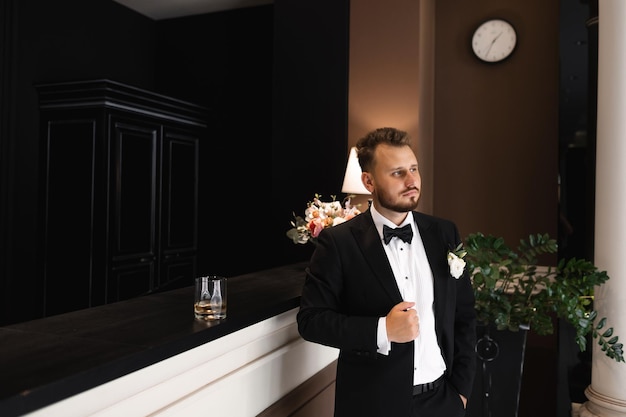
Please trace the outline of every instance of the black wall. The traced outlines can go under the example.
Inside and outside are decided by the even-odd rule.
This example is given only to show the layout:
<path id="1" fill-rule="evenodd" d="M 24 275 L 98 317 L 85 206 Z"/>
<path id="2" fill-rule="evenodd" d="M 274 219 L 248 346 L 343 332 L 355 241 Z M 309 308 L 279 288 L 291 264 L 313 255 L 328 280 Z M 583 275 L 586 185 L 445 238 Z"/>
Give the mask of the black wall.
<path id="1" fill-rule="evenodd" d="M 340 193 L 348 155 L 348 123 L 349 25 L 350 15 L 349 0 L 275 0 L 274 6 L 275 26 L 275 39 L 273 103 L 273 114 L 271 176 L 268 180 L 272 183 L 271 200 L 265 204 L 268 220 L 278 231 L 268 243 L 283 263 L 306 260 L 312 253 L 312 246 L 294 245 L 292 241 L 284 237 L 294 213 L 302 216 L 308 202 L 318 193 L 328 202 L 332 194 L 341 199 L 346 196 Z"/>
<path id="2" fill-rule="evenodd" d="M 157 42 L 159 46 L 155 68 L 158 86 L 164 93 L 206 106 L 210 108 L 209 136 L 200 145 L 201 157 L 199 259 L 199 274 L 214 273 L 229 276 L 266 268 L 280 263 L 263 246 L 270 236 L 278 231 L 277 227 L 266 230 L 264 220 L 270 213 L 272 203 L 269 199 L 272 187 L 269 179 L 271 166 L 273 37 L 273 6 L 258 7 L 162 21 L 157 24 Z"/>

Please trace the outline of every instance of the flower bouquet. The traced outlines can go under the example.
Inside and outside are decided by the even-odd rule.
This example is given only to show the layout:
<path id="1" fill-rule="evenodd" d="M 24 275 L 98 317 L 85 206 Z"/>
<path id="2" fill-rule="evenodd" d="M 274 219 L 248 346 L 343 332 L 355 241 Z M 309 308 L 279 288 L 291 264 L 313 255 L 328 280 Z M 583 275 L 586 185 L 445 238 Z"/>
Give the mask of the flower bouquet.
<path id="1" fill-rule="evenodd" d="M 293 240 L 294 244 L 305 244 L 309 241 L 315 243 L 316 239 L 324 228 L 335 226 L 348 220 L 361 213 L 357 207 L 350 204 L 350 198 L 347 197 L 343 205 L 338 201 L 336 201 L 336 196 L 331 195 L 332 201 L 328 202 L 321 201 L 321 195 L 315 194 L 313 200 L 307 203 L 307 207 L 304 213 L 304 217 L 293 214 L 294 218 L 291 222 L 292 228 L 286 232 L 287 237 Z"/>

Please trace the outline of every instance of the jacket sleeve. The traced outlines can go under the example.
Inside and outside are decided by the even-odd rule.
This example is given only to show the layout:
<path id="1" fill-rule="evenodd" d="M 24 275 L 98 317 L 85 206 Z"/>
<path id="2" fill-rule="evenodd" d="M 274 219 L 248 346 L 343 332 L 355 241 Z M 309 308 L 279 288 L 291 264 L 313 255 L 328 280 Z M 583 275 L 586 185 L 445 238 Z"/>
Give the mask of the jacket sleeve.
<path id="1" fill-rule="evenodd" d="M 316 248 L 306 269 L 306 274 L 297 321 L 299 333 L 305 340 L 341 349 L 346 352 L 352 352 L 364 357 L 375 356 L 377 348 L 376 337 L 378 318 L 387 314 L 389 305 L 374 300 L 374 305 L 368 305 L 368 292 L 373 290 L 368 286 L 366 263 L 356 249 L 346 249 L 347 244 L 340 248 L 337 241 L 345 242 L 350 239 L 348 228 L 338 226 L 324 231 L 319 235 Z"/>

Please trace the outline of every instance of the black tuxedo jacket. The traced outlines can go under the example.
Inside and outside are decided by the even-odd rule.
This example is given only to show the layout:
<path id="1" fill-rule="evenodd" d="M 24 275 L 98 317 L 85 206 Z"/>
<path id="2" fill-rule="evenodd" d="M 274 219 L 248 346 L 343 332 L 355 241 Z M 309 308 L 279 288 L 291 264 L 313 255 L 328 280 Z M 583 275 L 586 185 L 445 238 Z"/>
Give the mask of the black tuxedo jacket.
<path id="1" fill-rule="evenodd" d="M 414 343 L 392 343 L 390 355 L 377 354 L 377 325 L 379 317 L 386 316 L 393 306 L 403 301 L 369 209 L 349 221 L 322 231 L 307 269 L 297 320 L 300 334 L 305 340 L 339 348 L 335 396 L 335 416 L 378 416 L 383 417 L 408 416 L 412 397 Z M 467 270 L 459 280 L 451 276 L 446 255 L 461 242 L 457 227 L 449 221 L 414 211 L 414 218 L 422 238 L 434 279 L 434 307 L 436 333 L 447 368 L 446 379 L 458 393 L 470 398 L 475 370 L 475 316 L 473 292 Z"/>

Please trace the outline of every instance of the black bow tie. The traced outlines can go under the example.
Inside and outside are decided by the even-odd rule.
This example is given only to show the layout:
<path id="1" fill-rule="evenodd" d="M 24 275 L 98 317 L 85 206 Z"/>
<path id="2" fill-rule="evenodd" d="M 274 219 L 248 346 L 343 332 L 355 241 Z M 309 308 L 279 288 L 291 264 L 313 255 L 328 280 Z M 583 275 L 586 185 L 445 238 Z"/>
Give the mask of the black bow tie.
<path id="1" fill-rule="evenodd" d="M 383 227 L 383 236 L 385 244 L 389 243 L 393 237 L 397 237 L 401 239 L 406 243 L 410 243 L 412 239 L 413 235 L 412 229 L 410 224 L 408 224 L 403 227 L 397 228 L 391 228 L 385 225 Z"/>

